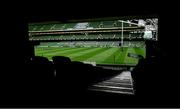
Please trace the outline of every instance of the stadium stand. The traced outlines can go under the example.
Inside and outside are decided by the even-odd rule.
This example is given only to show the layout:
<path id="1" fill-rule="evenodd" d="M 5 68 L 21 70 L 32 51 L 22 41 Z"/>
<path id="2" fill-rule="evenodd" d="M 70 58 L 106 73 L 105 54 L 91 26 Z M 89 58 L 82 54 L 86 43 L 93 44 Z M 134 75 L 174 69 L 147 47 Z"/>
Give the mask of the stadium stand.
<path id="1" fill-rule="evenodd" d="M 87 22 L 75 23 L 68 23 L 64 24 L 58 23 L 49 24 L 51 23 L 43 24 L 29 24 L 29 35 L 30 35 L 29 39 L 32 41 L 38 41 L 41 43 L 35 47 L 42 51 L 39 56 L 43 56 L 43 50 L 47 50 L 47 52 L 50 52 L 51 47 L 66 47 L 67 53 L 71 55 L 70 49 L 74 49 L 74 56 L 76 51 L 81 51 L 81 49 L 92 49 L 89 47 L 95 47 L 93 48 L 100 47 L 96 51 L 102 50 L 102 53 L 106 52 L 104 48 L 112 49 L 109 47 L 116 47 L 116 50 L 113 50 L 114 53 L 116 53 L 123 47 L 136 47 L 145 46 L 143 40 L 142 42 L 136 41 L 132 41 L 138 37 L 142 38 L 143 28 L 140 28 L 136 25 L 131 24 L 125 21 L 123 22 L 123 26 L 125 29 L 122 35 L 122 21 L 115 20 L 113 21 Z M 54 70 L 53 74 L 55 75 L 55 80 L 53 80 L 54 85 L 47 87 L 51 87 L 55 90 L 56 96 L 60 97 L 65 94 L 66 98 L 71 96 L 75 96 L 75 98 L 88 92 L 89 94 L 89 88 L 92 89 L 92 87 L 99 90 L 106 89 L 112 90 L 128 94 L 133 94 L 133 88 L 127 89 L 132 86 L 131 80 L 128 78 L 121 81 L 116 81 L 115 77 L 111 82 L 117 82 L 128 83 L 128 87 L 125 86 L 120 86 L 120 88 L 126 88 L 121 90 L 114 88 L 110 88 L 115 86 L 114 85 L 108 86 L 105 84 L 100 82 L 107 80 L 115 76 L 119 75 L 122 71 L 122 69 L 114 70 L 115 67 L 107 69 L 107 68 L 100 66 L 93 65 L 82 62 L 76 62 L 74 58 L 68 57 L 63 57 L 66 55 L 58 56 L 55 55 L 61 55 L 61 52 L 57 51 L 61 48 L 57 48 L 55 52 L 58 52 L 53 54 L 52 61 Z M 115 56 L 111 55 L 111 53 L 107 53 L 111 59 L 115 59 Z M 133 32 L 137 29 L 141 29 L 141 32 Z M 88 58 L 92 61 L 96 63 L 97 62 L 89 58 L 91 57 L 83 55 Z M 97 85 L 98 82 L 101 86 L 99 87 L 93 85 Z M 51 61 L 51 56 L 46 57 Z M 123 41 L 123 45 L 121 40 L 123 37 Z M 131 41 L 124 40 L 125 38 Z M 134 26 L 136 28 L 130 28 Z M 119 54 L 123 56 L 125 54 Z M 77 56 L 78 59 L 81 56 Z M 111 63 L 105 63 L 109 65 Z M 113 61 L 115 64 L 115 60 Z"/>
<path id="2" fill-rule="evenodd" d="M 42 36 L 38 36 L 30 37 L 30 40 L 73 40 L 71 41 L 76 40 L 91 40 L 96 39 L 94 40 L 99 39 L 99 40 L 104 39 L 121 39 L 121 35 L 122 37 L 121 33 L 97 33 L 95 34 L 75 34 L 71 35 L 73 34 L 65 35 L 59 35 L 49 36 L 51 35 L 47 36 L 48 35 Z M 141 39 L 143 38 L 143 34 L 141 33 L 133 33 L 131 34 L 127 33 L 123 33 L 123 38 L 126 39 L 131 39 L 129 40 L 137 39 Z"/>
<path id="3" fill-rule="evenodd" d="M 51 8 L 47 6 L 51 4 L 43 5 L 43 8 L 38 6 L 38 3 L 34 2 L 26 8 L 34 11 L 32 13 L 28 11 L 25 15 L 21 15 L 21 12 L 17 11 L 19 13 L 9 13 L 10 15 L 4 17 L 9 17 L 7 21 L 8 22 L 4 22 L 6 26 L 2 26 L 7 32 L 5 31 L 8 40 L 2 40 L 7 43 L 2 45 L 2 48 L 7 45 L 8 45 L 6 50 L 2 49 L 2 51 L 4 50 L 2 63 L 7 65 L 2 67 L 9 66 L 4 70 L 6 71 L 0 70 L 8 75 L 1 83 L 6 85 L 6 87 L 1 87 L 1 97 L 3 102 L 1 106 L 5 105 L 9 107 L 13 105 L 11 104 L 21 105 L 21 107 L 26 107 L 25 103 L 35 107 L 49 107 L 53 105 L 63 107 L 134 107 L 132 106 L 141 107 L 147 107 L 147 103 L 149 107 L 163 107 L 170 107 L 169 104 L 175 104 L 175 106 L 179 105 L 177 98 L 179 97 L 179 92 L 178 86 L 179 76 L 177 76 L 178 71 L 173 70 L 179 66 L 178 64 L 177 67 L 175 62 L 166 60 L 169 58 L 169 60 L 174 60 L 178 61 L 178 53 L 176 49 L 170 44 L 168 42 L 175 43 L 171 40 L 176 40 L 176 38 L 172 38 L 169 36 L 175 36 L 173 31 L 169 30 L 172 26 L 167 25 L 172 23 L 167 23 L 167 21 L 174 21 L 174 16 L 176 17 L 178 15 L 167 15 L 167 13 L 162 17 L 161 11 L 157 11 L 151 3 L 146 3 L 140 6 L 139 2 L 135 1 L 137 5 L 133 3 L 126 3 L 120 4 L 116 3 L 108 4 L 111 2 L 107 2 L 107 7 L 100 2 L 100 4 L 92 3 L 91 7 L 77 3 L 79 6 L 74 3 L 69 12 L 66 8 L 70 8 L 68 5 L 64 5 L 62 9 L 61 5 L 64 3 L 56 4 L 59 6 L 50 5 L 53 7 Z M 166 28 L 165 35 L 161 37 L 161 41 L 164 40 L 164 37 L 167 37 L 168 41 L 160 42 L 167 46 L 165 48 L 162 44 L 163 49 L 171 55 L 162 59 L 159 55 L 159 57 L 151 61 L 151 57 L 145 61 L 139 63 L 141 63 L 140 67 L 133 71 L 138 73 L 138 78 L 140 74 L 140 80 L 138 81 L 139 87 L 138 91 L 142 96 L 130 96 L 123 97 L 122 95 L 114 94 L 95 93 L 91 98 L 85 96 L 83 97 L 87 99 L 78 100 L 81 96 L 74 97 L 67 95 L 70 93 L 61 93 L 61 90 L 62 89 L 66 89 L 58 83 L 54 82 L 51 85 L 55 84 L 56 90 L 48 86 L 44 91 L 42 90 L 40 91 L 44 97 L 39 97 L 39 90 L 32 87 L 34 84 L 27 85 L 25 81 L 21 81 L 22 75 L 19 73 L 22 68 L 22 74 L 27 72 L 28 69 L 23 70 L 23 58 L 26 57 L 29 52 L 33 54 L 34 45 L 31 50 L 27 53 L 28 44 L 26 44 L 27 40 L 27 32 L 24 31 L 25 28 L 27 31 L 27 24 L 30 18 L 30 22 L 36 21 L 37 22 L 42 20 L 46 21 L 57 20 L 62 20 L 62 22 L 77 18 L 78 19 L 102 17 L 108 17 L 109 15 L 120 16 L 127 15 L 126 19 L 127 18 L 145 18 L 145 16 L 149 17 L 149 15 L 153 13 L 157 13 L 158 17 L 162 18 L 160 23 L 166 24 L 163 27 L 161 24 L 161 29 Z M 58 75 L 60 79 L 63 78 L 67 82 L 72 83 L 72 87 L 68 87 L 72 92 L 77 89 L 76 85 L 73 80 L 80 79 L 84 80 L 88 76 L 78 73 L 78 68 L 91 69 L 91 66 L 84 67 L 83 63 L 78 63 L 74 62 L 78 67 L 72 68 L 71 72 L 62 72 L 69 74 L 75 73 L 73 75 L 72 82 L 69 78 L 70 75 L 64 78 Z M 32 27 L 29 28 L 30 31 L 59 30 L 65 30 L 68 28 L 74 28 L 75 24 L 72 26 L 68 27 L 68 25 L 57 23 L 47 26 L 47 27 L 40 24 L 36 26 L 30 24 Z M 115 21 L 112 25 L 117 28 L 122 26 L 120 22 Z M 103 28 L 112 26 L 107 22 L 102 22 Z M 24 85 L 20 85 L 20 90 L 16 87 L 18 79 Z M 100 24 L 94 24 L 95 26 L 87 26 L 87 28 L 95 27 L 98 28 Z M 12 77 L 11 73 L 17 74 L 12 81 L 9 77 Z M 19 69 L 14 71 L 14 64 L 10 63 L 15 63 Z M 27 91 L 28 89 L 24 89 L 25 86 L 30 87 L 31 91 Z M 51 100 L 47 97 L 48 95 L 53 96 Z M 10 24 L 15 28 L 8 28 Z M 78 45 L 82 45 L 83 41 L 81 42 L 79 41 Z M 97 68 L 97 72 L 101 71 L 101 68 Z M 57 96 L 56 93 L 60 93 L 62 96 Z M 30 82 L 32 82 L 35 77 L 32 77 Z M 96 13 L 89 13 L 90 10 Z M 112 45 L 116 44 L 115 42 L 111 42 Z M 79 74 L 82 77 L 76 78 Z M 120 38 L 116 34 L 115 38 Z M 48 93 L 47 89 L 52 90 Z M 113 9 L 112 9 L 108 6 L 113 6 Z M 67 44 L 71 42 L 62 42 Z M 164 13 L 167 11 L 162 9 Z M 171 9 L 168 13 L 172 13 Z M 77 36 L 77 40 L 81 37 Z M 52 37 L 48 37 L 48 41 L 50 39 Z M 81 81 L 82 85 L 85 81 Z M 30 98 L 26 96 L 34 96 Z M 152 96 L 150 100 L 148 96 Z M 83 102 L 83 101 L 87 101 L 87 104 Z M 165 17 L 165 22 L 162 21 Z M 4 94 L 3 91 L 8 91 Z M 17 97 L 21 100 L 16 100 Z M 102 40 L 102 44 L 105 45 L 103 41 Z M 7 70 L 12 69 L 11 72 Z M 87 72 L 81 71 L 85 74 Z M 10 87 L 14 85 L 13 89 Z M 65 102 L 64 98 L 68 100 Z M 133 16 L 127 16 L 129 15 L 135 15 Z M 126 24 L 122 25 L 126 27 Z M 127 26 L 131 26 L 128 23 Z M 172 29 L 175 31 L 175 27 Z M 52 40 L 59 38 L 58 37 L 53 39 Z M 108 73 L 109 71 L 103 71 Z M 6 83 L 8 81 L 10 85 Z M 166 87 L 162 88 L 162 85 Z M 15 97 L 10 95 L 16 95 Z M 173 96 L 170 99 L 169 96 Z M 149 4 L 152 6 L 147 6 Z M 39 7 L 39 9 L 34 8 Z M 84 9 L 86 11 L 81 11 Z M 161 94 L 163 96 L 158 96 Z M 29 17 L 29 19 L 25 18 Z M 112 36 L 114 37 L 114 33 Z M 61 41 L 57 42 L 61 43 Z M 92 5 L 94 4 L 97 6 Z M 22 10 L 23 8 L 19 9 Z M 170 34 L 166 33 L 169 32 Z"/>
<path id="4" fill-rule="evenodd" d="M 90 86 L 94 84 L 108 79 L 120 73 L 118 72 L 114 72 L 116 71 L 104 69 L 100 67 L 95 67 L 89 64 L 85 64 L 81 62 L 73 61 L 71 61 L 68 57 L 60 56 L 55 56 L 53 57 L 52 57 L 55 70 L 56 74 L 54 75 L 56 75 L 55 79 L 57 86 L 59 86 L 62 88 L 56 88 L 57 96 L 61 96 L 65 93 L 69 95 L 66 96 L 72 96 L 72 95 L 77 97 L 80 94 L 85 94 L 89 87 Z M 85 72 L 87 73 L 84 73 Z M 111 72 L 113 73 L 110 73 Z M 69 81 L 70 80 L 72 81 Z"/>
<path id="5" fill-rule="evenodd" d="M 56 23 L 52 24 L 53 23 L 46 24 L 48 23 L 44 24 L 30 24 L 29 27 L 29 31 L 37 31 L 52 30 L 61 30 L 76 29 L 81 29 L 82 27 L 81 28 L 77 28 L 77 25 L 82 25 L 87 24 L 82 28 L 86 29 L 91 28 L 109 28 L 122 27 L 122 21 L 116 20 L 112 21 L 106 21 L 96 22 L 98 21 L 83 23 L 85 24 L 81 23 L 68 23 L 64 24 L 60 23 Z M 126 27 L 137 27 L 137 24 L 134 24 L 130 22 L 124 21 L 123 22 L 123 26 Z"/>

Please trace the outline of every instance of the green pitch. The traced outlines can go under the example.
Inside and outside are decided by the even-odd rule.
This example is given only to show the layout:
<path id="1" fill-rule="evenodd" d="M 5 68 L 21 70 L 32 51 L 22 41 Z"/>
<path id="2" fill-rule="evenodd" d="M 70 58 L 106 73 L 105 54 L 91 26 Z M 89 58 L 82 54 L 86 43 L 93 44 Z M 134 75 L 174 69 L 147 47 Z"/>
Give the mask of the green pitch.
<path id="1" fill-rule="evenodd" d="M 52 60 L 52 57 L 55 56 L 64 56 L 68 57 L 73 61 L 81 61 L 92 62 L 96 62 L 96 64 L 137 64 L 138 60 L 139 59 L 132 58 L 127 56 L 128 53 L 133 53 L 141 55 L 144 57 L 145 57 L 145 48 L 127 48 L 129 47 L 119 48 L 115 47 L 111 48 L 90 47 L 72 47 L 74 48 L 68 47 L 36 47 L 35 50 L 35 55 L 38 56 L 42 56 L 46 57 L 50 60 Z"/>

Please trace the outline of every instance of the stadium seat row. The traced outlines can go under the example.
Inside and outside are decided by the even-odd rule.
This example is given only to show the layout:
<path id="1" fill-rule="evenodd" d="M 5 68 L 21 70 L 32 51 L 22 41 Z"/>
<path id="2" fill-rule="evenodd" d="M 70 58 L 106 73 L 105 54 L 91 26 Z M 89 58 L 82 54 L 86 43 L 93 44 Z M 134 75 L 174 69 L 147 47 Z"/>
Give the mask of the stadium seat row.
<path id="1" fill-rule="evenodd" d="M 45 23 L 47 24 L 30 24 L 29 27 L 29 31 L 36 31 L 51 30 L 64 30 L 72 28 L 76 29 L 77 25 L 79 25 L 82 23 L 68 23 L 64 24 L 60 23 L 49 24 Z M 122 27 L 122 22 L 120 21 L 115 20 L 117 21 L 109 21 L 93 22 L 88 22 L 86 26 L 82 28 L 105 28 L 121 27 Z M 125 22 L 123 24 L 124 27 L 129 27 L 136 26 L 138 25 L 133 25 L 129 23 Z"/>
<path id="2" fill-rule="evenodd" d="M 91 39 L 89 40 L 94 39 L 120 39 L 122 38 L 122 34 L 120 33 L 104 33 L 100 34 L 87 34 L 83 35 L 85 34 L 71 35 L 62 35 L 46 36 L 34 36 L 30 37 L 30 40 L 86 40 Z M 143 36 L 144 35 L 140 33 L 132 34 L 124 33 L 123 36 L 123 38 L 129 39 L 133 39 L 142 38 Z"/>
<path id="3" fill-rule="evenodd" d="M 44 86 L 46 89 L 45 90 L 53 91 L 53 92 L 57 97 L 59 93 L 62 97 L 63 94 L 69 94 L 66 96 L 68 96 L 85 93 L 85 90 L 90 86 L 94 84 L 108 79 L 118 74 L 119 74 L 119 72 L 111 70 L 103 69 L 104 68 L 94 66 L 90 64 L 85 64 L 81 62 L 73 61 L 70 60 L 70 58 L 61 56 L 56 56 L 52 57 L 53 61 L 49 61 L 47 58 L 39 56 L 35 56 L 30 59 L 26 62 L 26 66 L 28 70 L 26 72 L 26 80 L 31 82 L 30 83 L 30 84 L 34 83 L 34 87 L 38 90 L 40 86 L 42 90 Z M 43 93 L 42 96 L 44 96 Z"/>

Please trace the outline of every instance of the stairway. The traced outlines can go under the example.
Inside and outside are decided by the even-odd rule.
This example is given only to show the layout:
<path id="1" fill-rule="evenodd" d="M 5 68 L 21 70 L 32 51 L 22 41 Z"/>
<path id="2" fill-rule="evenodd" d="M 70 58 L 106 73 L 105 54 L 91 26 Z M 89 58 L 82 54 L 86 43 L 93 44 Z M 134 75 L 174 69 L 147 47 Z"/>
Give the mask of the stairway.
<path id="1" fill-rule="evenodd" d="M 129 71 L 123 71 L 122 73 L 117 76 L 105 81 L 101 82 L 90 87 L 89 90 L 94 91 L 101 91 L 111 93 L 127 94 L 134 95 L 133 85 L 133 81 L 131 76 L 131 72 Z"/>

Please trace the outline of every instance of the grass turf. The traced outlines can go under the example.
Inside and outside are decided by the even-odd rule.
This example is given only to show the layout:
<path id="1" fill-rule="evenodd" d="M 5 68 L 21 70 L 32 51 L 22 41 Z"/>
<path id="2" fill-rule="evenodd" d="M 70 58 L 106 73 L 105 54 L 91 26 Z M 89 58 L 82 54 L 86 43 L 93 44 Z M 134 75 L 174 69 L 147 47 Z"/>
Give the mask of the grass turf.
<path id="1" fill-rule="evenodd" d="M 123 48 L 119 48 L 115 47 L 111 48 L 90 47 L 73 47 L 75 48 L 67 47 L 36 47 L 35 50 L 35 55 L 38 56 L 42 56 L 46 57 L 50 60 L 52 60 L 52 57 L 55 56 L 65 56 L 69 57 L 72 61 L 84 61 L 95 62 L 98 64 L 137 64 L 138 60 L 127 56 L 128 53 L 133 53 L 141 55 L 144 57 L 145 57 L 145 48 L 126 48 L 128 47 Z"/>

